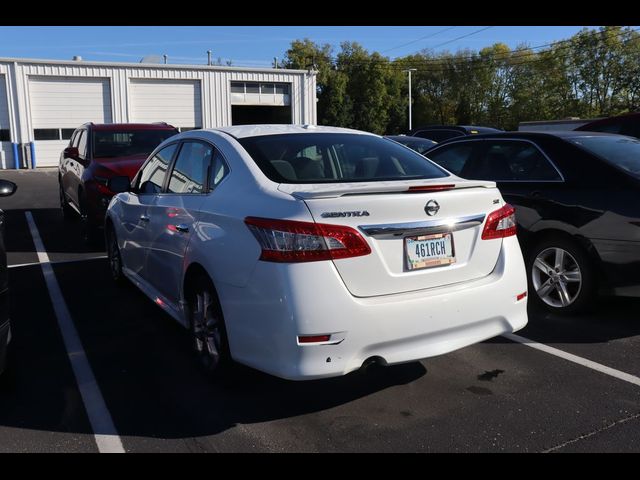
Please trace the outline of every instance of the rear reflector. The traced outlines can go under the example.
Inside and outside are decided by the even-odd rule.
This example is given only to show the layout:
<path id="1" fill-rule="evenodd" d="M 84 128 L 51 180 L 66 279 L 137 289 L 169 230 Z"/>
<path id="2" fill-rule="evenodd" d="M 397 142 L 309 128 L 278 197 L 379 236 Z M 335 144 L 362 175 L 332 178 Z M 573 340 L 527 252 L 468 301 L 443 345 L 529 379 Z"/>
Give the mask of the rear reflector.
<path id="1" fill-rule="evenodd" d="M 527 296 L 527 292 L 526 291 L 522 293 L 517 295 L 516 297 L 516 301 L 520 301 L 521 300 Z"/>
<path id="2" fill-rule="evenodd" d="M 505 204 L 503 207 L 489 214 L 482 233 L 481 237 L 483 240 L 503 238 L 515 235 L 517 230 L 516 224 L 515 211 L 511 205 Z"/>
<path id="3" fill-rule="evenodd" d="M 455 188 L 455 184 L 444 184 L 442 185 L 428 185 L 408 187 L 410 188 L 406 191 L 410 193 L 431 192 L 451 190 Z"/>
<path id="4" fill-rule="evenodd" d="M 325 342 L 329 341 L 331 336 L 329 335 L 319 335 L 317 336 L 298 336 L 298 342 L 301 343 L 316 343 Z"/>
<path id="5" fill-rule="evenodd" d="M 260 260 L 275 262 L 305 262 L 349 258 L 371 254 L 370 247 L 360 234 L 354 229 L 347 226 L 253 217 L 246 217 L 245 222 L 259 243 L 262 249 Z"/>

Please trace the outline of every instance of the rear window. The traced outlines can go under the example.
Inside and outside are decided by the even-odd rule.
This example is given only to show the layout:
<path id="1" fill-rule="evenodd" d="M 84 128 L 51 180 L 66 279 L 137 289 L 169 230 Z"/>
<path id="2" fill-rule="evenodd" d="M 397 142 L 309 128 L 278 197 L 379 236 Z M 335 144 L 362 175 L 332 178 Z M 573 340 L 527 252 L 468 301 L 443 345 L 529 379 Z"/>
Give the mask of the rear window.
<path id="1" fill-rule="evenodd" d="M 157 130 L 112 130 L 106 131 L 94 130 L 93 156 L 96 158 L 115 157 L 119 157 L 143 154 L 149 154 L 164 140 L 178 133 L 178 130 Z"/>
<path id="2" fill-rule="evenodd" d="M 613 135 L 609 136 L 598 136 L 572 137 L 567 140 L 598 156 L 617 167 L 631 174 L 636 177 L 640 178 L 640 140 L 621 136 Z"/>
<path id="3" fill-rule="evenodd" d="M 327 133 L 312 133 L 308 134 L 287 134 L 249 137 L 238 140 L 268 178 L 279 183 L 334 183 L 439 178 L 450 176 L 447 172 L 417 153 L 389 140 L 374 136 L 357 134 Z"/>

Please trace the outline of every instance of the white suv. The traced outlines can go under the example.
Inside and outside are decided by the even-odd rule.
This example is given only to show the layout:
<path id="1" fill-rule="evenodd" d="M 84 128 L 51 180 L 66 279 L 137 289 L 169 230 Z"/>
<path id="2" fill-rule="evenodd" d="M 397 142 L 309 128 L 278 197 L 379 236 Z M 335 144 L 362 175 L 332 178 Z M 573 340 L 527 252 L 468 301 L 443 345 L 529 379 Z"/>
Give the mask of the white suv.
<path id="1" fill-rule="evenodd" d="M 231 359 L 277 376 L 298 380 L 342 375 L 372 361 L 390 365 L 442 354 L 524 326 L 527 322 L 525 268 L 515 232 L 514 210 L 503 200 L 494 182 L 464 180 L 455 176 L 405 146 L 375 135 L 341 128 L 285 125 L 256 125 L 184 132 L 160 144 L 143 166 L 130 186 L 126 176 L 110 179 L 110 189 L 122 192 L 115 196 L 108 207 L 105 229 L 112 276 L 119 281 L 127 277 L 157 304 L 193 333 L 194 347 L 206 370 L 214 375 L 225 369 Z"/>

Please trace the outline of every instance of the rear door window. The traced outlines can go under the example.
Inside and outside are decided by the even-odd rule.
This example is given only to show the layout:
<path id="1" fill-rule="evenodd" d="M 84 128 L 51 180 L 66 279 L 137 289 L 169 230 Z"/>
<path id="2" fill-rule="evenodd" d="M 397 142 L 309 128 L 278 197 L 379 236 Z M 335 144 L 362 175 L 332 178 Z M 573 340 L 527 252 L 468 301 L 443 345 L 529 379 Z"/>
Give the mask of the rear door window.
<path id="1" fill-rule="evenodd" d="M 499 181 L 562 181 L 560 174 L 538 147 L 529 142 L 515 140 L 511 141 L 487 140 L 483 153 L 478 156 L 473 169 L 468 178 Z"/>
<path id="2" fill-rule="evenodd" d="M 471 142 L 457 143 L 443 146 L 427 152 L 426 156 L 447 170 L 459 176 L 464 176 L 465 169 L 468 165 L 474 150 L 474 146 L 480 147 L 481 142 Z"/>

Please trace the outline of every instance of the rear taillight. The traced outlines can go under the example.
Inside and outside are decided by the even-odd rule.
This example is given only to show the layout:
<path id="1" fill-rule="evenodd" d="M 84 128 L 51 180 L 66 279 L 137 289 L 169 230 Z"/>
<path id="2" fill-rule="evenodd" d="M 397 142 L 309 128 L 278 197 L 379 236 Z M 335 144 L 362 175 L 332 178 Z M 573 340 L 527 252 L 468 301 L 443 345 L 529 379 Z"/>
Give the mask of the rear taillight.
<path id="1" fill-rule="evenodd" d="M 484 240 L 508 237 L 516 234 L 516 221 L 514 208 L 510 204 L 505 204 L 503 207 L 489 214 L 483 230 L 481 238 Z"/>
<path id="2" fill-rule="evenodd" d="M 262 249 L 260 260 L 276 262 L 303 262 L 350 258 L 370 254 L 371 250 L 369 246 L 359 233 L 351 227 L 316 223 L 251 217 L 246 217 L 245 222 L 258 241 Z"/>

